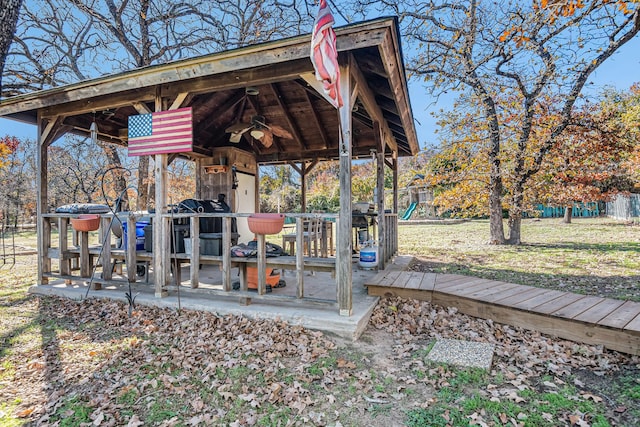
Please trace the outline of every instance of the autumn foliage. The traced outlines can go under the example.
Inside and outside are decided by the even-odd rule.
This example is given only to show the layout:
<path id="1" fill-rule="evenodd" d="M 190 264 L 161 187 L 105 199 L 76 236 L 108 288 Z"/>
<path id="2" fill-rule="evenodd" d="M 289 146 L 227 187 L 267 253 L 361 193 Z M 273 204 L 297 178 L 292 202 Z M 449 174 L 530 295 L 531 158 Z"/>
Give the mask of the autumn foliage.
<path id="1" fill-rule="evenodd" d="M 604 95 L 601 103 L 585 102 L 577 109 L 570 123 L 540 164 L 540 170 L 532 176 L 524 193 L 523 210 L 534 214 L 536 205 L 570 206 L 575 202 L 607 201 L 615 193 L 631 190 L 637 178 L 638 156 L 639 86 L 635 84 L 628 95 Z M 472 106 L 476 100 L 472 98 L 462 98 L 469 108 L 443 115 L 440 122 L 444 143 L 441 151 L 431 160 L 427 176 L 436 193 L 435 202 L 442 214 L 465 217 L 489 216 L 487 197 L 489 182 L 489 146 L 487 126 Z M 514 106 L 521 101 L 515 97 L 502 97 L 499 106 L 503 143 L 500 159 L 506 178 L 516 174 L 516 155 L 522 148 L 518 143 L 517 132 L 523 125 L 523 117 Z M 536 108 L 532 125 L 532 137 L 522 156 L 525 167 L 532 168 L 537 161 L 535 156 L 542 144 L 561 119 L 554 97 L 547 97 Z M 511 180 L 505 180 L 504 209 L 511 209 L 512 192 Z"/>
<path id="2" fill-rule="evenodd" d="M 19 141 L 17 137 L 7 135 L 0 138 L 0 167 L 4 166 L 6 158 L 17 149 L 19 145 Z"/>

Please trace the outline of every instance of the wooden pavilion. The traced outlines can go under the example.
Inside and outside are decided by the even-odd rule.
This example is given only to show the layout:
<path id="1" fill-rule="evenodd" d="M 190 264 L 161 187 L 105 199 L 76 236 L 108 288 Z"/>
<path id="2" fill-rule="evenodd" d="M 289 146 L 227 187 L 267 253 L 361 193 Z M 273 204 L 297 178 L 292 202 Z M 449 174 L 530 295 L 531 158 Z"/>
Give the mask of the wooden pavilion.
<path id="1" fill-rule="evenodd" d="M 178 156 L 194 161 L 196 166 L 196 199 L 210 199 L 221 193 L 229 193 L 229 203 L 234 206 L 234 173 L 249 177 L 255 187 L 252 206 L 258 206 L 259 165 L 290 164 L 301 174 L 304 206 L 305 175 L 320 161 L 340 160 L 340 210 L 336 227 L 336 258 L 332 261 L 337 277 L 337 305 L 341 315 L 352 315 L 352 228 L 351 163 L 354 158 L 375 156 L 377 163 L 377 187 L 383 189 L 385 166 L 393 171 L 393 206 L 384 206 L 384 191 L 378 191 L 374 203 L 377 213 L 380 269 L 397 251 L 397 158 L 416 154 L 418 149 L 401 50 L 397 18 L 382 18 L 336 28 L 341 76 L 340 85 L 344 106 L 337 110 L 329 103 L 314 76 L 310 58 L 310 34 L 135 70 L 5 99 L 0 102 L 0 116 L 38 125 L 39 147 L 37 154 L 38 174 L 38 282 L 45 285 L 52 277 L 73 280 L 71 264 L 73 258 L 92 259 L 91 248 L 70 249 L 66 239 L 69 215 L 54 214 L 47 194 L 49 145 L 66 133 L 89 136 L 95 122 L 100 141 L 127 146 L 128 117 L 134 115 L 191 107 L 193 116 L 193 149 L 188 152 L 155 155 L 155 206 L 152 254 L 146 255 L 154 271 L 156 297 L 165 296 L 170 273 L 170 219 L 167 213 L 167 165 Z M 242 264 L 229 253 L 231 218 L 247 214 L 207 214 L 224 217 L 224 250 L 221 256 L 199 256 L 195 238 L 192 254 L 183 256 L 183 261 L 196 265 L 208 262 L 221 264 L 224 278 L 224 291 L 230 291 L 229 268 Z M 239 123 L 270 130 L 268 144 L 246 132 L 231 138 L 229 128 L 243 128 Z M 313 268 L 314 262 L 300 252 L 292 262 L 299 274 L 306 267 Z M 260 283 L 258 294 L 263 294 L 266 262 L 260 251 L 257 260 Z M 62 237 L 56 250 L 52 249 L 51 229 L 56 220 Z M 100 254 L 104 265 L 119 254 L 108 245 Z M 135 248 L 122 256 L 135 265 L 137 258 Z M 191 231 L 197 235 L 198 215 L 191 215 Z M 60 261 L 59 271 L 52 271 L 52 257 Z M 195 288 L 198 280 L 197 268 L 191 268 Z M 104 271 L 103 280 L 111 279 L 110 272 Z"/>

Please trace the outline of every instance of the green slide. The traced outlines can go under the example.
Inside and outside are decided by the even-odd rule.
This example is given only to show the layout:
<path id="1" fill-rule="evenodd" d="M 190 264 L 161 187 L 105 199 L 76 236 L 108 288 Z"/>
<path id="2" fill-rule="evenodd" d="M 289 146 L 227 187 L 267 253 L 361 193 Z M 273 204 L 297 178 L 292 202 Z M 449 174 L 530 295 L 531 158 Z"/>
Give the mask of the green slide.
<path id="1" fill-rule="evenodd" d="M 417 202 L 413 202 L 405 212 L 401 219 L 402 220 L 407 220 L 410 218 L 414 211 L 417 205 Z"/>

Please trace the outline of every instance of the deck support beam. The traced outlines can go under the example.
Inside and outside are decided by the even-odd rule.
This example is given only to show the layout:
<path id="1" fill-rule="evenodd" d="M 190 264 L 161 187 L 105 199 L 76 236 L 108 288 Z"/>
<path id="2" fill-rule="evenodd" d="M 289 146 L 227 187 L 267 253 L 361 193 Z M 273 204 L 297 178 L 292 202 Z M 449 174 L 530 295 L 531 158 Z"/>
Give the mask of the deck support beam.
<path id="1" fill-rule="evenodd" d="M 167 285 L 169 281 L 170 267 L 170 261 L 169 256 L 171 248 L 169 235 L 171 228 L 168 219 L 163 218 L 163 214 L 167 209 L 167 201 L 168 179 L 167 175 L 168 159 L 168 154 L 156 154 L 154 163 L 155 165 L 155 214 L 153 230 L 154 277 L 155 281 L 155 296 L 159 298 L 168 296 Z M 159 89 L 157 89 L 155 103 L 155 112 L 162 111 L 163 104 Z"/>
<path id="2" fill-rule="evenodd" d="M 378 254 L 377 252 L 378 270 L 384 270 L 386 262 L 390 254 L 387 254 L 385 249 L 387 246 L 385 235 L 386 231 L 384 195 L 385 148 L 384 136 L 379 121 L 374 121 L 374 132 L 376 140 L 376 200 L 375 200 L 378 217 L 377 231 L 378 233 L 377 240 Z"/>
<path id="3" fill-rule="evenodd" d="M 351 170 L 352 148 L 352 95 L 350 66 L 351 57 L 340 58 L 340 74 L 339 89 L 342 95 L 343 106 L 339 108 L 340 139 L 339 144 L 339 160 L 340 170 L 339 174 L 340 190 L 340 221 L 338 221 L 337 238 L 337 298 L 340 316 L 352 316 L 352 242 L 351 238 L 352 228 L 352 207 Z"/>

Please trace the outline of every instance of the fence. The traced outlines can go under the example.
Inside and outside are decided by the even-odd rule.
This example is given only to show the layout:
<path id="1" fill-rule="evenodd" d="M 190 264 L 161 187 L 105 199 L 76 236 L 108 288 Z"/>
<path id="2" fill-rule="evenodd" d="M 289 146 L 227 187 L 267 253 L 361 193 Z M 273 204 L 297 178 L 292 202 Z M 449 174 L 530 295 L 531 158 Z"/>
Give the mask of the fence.
<path id="1" fill-rule="evenodd" d="M 618 195 L 610 202 L 606 202 L 606 212 L 607 216 L 622 220 L 638 219 L 640 216 L 640 194 L 632 194 L 628 196 L 622 195 Z"/>
<path id="2" fill-rule="evenodd" d="M 587 203 L 575 203 L 572 209 L 572 217 L 598 217 L 601 213 L 601 206 L 596 202 L 591 202 Z M 565 212 L 565 207 L 554 207 L 539 205 L 535 209 L 540 212 L 538 216 L 542 218 L 554 218 L 563 217 Z"/>

